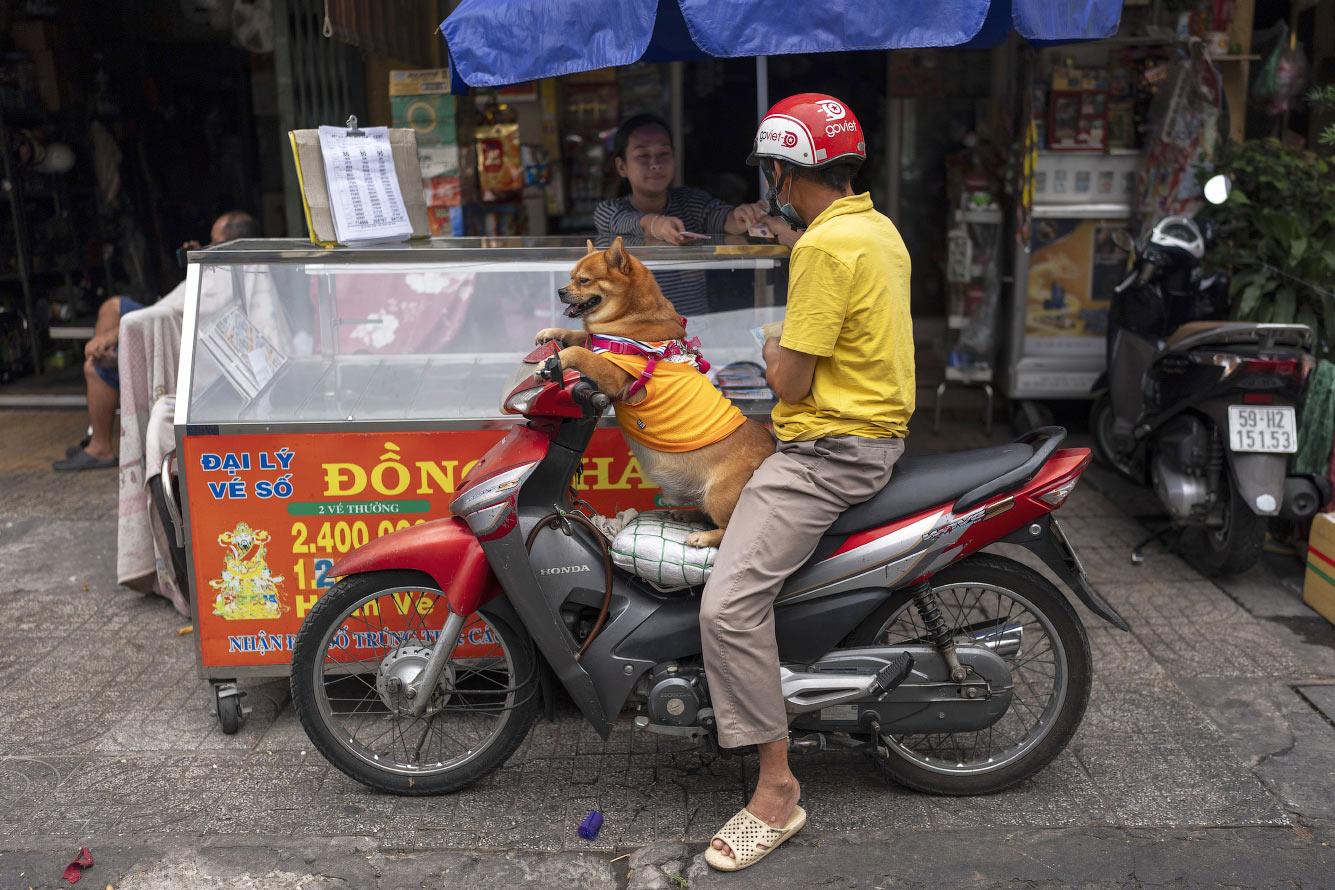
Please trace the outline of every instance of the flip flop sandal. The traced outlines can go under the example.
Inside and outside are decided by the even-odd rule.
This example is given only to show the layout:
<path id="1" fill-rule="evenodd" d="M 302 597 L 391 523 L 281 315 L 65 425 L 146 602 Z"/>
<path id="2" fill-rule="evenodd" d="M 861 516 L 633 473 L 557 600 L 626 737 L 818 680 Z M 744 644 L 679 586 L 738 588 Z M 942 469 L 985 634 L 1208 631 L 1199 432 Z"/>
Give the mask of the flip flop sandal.
<path id="1" fill-rule="evenodd" d="M 799 831 L 806 823 L 808 813 L 800 806 L 796 806 L 783 828 L 774 828 L 756 817 L 744 808 L 731 818 L 710 840 L 710 845 L 705 854 L 705 860 L 711 867 L 721 871 L 737 871 L 748 867 L 758 862 Z M 734 855 L 730 857 L 712 846 L 714 839 L 722 840 L 732 851 Z"/>
<path id="2" fill-rule="evenodd" d="M 77 470 L 110 468 L 119 466 L 119 458 L 114 456 L 104 459 L 94 457 L 81 447 L 77 452 L 67 459 L 53 462 L 53 469 L 58 471 L 69 470 Z"/>

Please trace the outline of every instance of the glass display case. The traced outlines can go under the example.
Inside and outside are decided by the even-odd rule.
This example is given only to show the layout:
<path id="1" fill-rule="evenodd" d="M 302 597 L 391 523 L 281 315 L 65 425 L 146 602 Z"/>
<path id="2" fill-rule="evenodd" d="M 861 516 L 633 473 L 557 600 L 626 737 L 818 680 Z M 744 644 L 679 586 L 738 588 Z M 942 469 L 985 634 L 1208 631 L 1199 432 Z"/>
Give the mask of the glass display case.
<path id="1" fill-rule="evenodd" d="M 519 419 L 500 413 L 501 390 L 543 327 L 575 327 L 556 294 L 588 247 L 583 238 L 433 239 L 427 242 L 329 250 L 296 240 L 241 240 L 190 253 L 175 427 L 191 595 L 200 642 L 200 673 L 220 688 L 240 676 L 286 675 L 292 641 L 306 612 L 333 580 L 328 571 L 341 555 L 377 536 L 447 514 L 448 501 L 471 465 Z M 743 411 L 766 419 L 772 403 L 746 362 L 762 360 L 753 328 L 783 316 L 788 251 L 784 248 L 729 237 L 682 247 L 627 245 L 653 272 L 703 289 L 712 311 L 687 321 L 725 391 L 742 397 Z M 609 412 L 573 483 L 600 513 L 656 506 L 659 491 L 646 480 Z"/>

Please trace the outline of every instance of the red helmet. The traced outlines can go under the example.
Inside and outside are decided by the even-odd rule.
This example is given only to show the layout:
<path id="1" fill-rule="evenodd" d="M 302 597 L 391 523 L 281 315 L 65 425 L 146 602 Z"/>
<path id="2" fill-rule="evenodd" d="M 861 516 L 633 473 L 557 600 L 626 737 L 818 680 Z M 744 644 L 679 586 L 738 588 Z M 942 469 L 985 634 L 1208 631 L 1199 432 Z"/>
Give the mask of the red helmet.
<path id="1" fill-rule="evenodd" d="M 866 155 L 865 140 L 861 126 L 851 110 L 842 102 L 828 95 L 816 93 L 803 93 L 786 98 L 773 105 L 760 124 L 748 164 L 758 165 L 761 157 L 773 158 L 803 167 L 816 168 L 841 160 L 865 161 Z"/>

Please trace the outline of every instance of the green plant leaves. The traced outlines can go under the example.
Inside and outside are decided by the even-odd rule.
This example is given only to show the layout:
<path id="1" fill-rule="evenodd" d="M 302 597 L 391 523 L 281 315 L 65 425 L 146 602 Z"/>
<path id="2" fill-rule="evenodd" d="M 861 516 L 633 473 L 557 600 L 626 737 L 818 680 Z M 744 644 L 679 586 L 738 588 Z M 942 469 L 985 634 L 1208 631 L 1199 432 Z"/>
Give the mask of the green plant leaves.
<path id="1" fill-rule="evenodd" d="M 1249 283 L 1244 287 L 1236 301 L 1236 316 L 1243 319 L 1250 318 L 1256 310 L 1261 298 L 1265 294 L 1268 281 L 1265 274 L 1251 274 Z"/>
<path id="2" fill-rule="evenodd" d="M 1305 325 L 1312 329 L 1315 334 L 1320 335 L 1319 318 L 1310 305 L 1304 304 L 1298 308 L 1294 319 L 1296 323 Z"/>
<path id="3" fill-rule="evenodd" d="M 1292 286 L 1284 285 L 1277 291 L 1270 320 L 1274 323 L 1289 324 L 1295 320 L 1296 302 L 1296 296 Z"/>
<path id="4" fill-rule="evenodd" d="M 1206 217 L 1237 232 L 1213 251 L 1210 262 L 1228 269 L 1232 277 L 1230 292 L 1233 318 L 1307 324 L 1325 333 L 1326 349 L 1335 348 L 1335 300 L 1323 296 L 1319 289 L 1331 289 L 1335 276 L 1335 164 L 1308 152 L 1290 147 L 1272 138 L 1220 144 L 1210 172 L 1230 174 L 1234 186 L 1227 203 L 1202 210 Z M 1335 103 L 1335 86 L 1329 89 L 1331 101 Z"/>
<path id="5" fill-rule="evenodd" d="M 1289 260 L 1290 264 L 1295 265 L 1300 262 L 1306 252 L 1308 244 L 1306 236 L 1300 233 L 1295 233 L 1292 238 L 1290 244 Z"/>

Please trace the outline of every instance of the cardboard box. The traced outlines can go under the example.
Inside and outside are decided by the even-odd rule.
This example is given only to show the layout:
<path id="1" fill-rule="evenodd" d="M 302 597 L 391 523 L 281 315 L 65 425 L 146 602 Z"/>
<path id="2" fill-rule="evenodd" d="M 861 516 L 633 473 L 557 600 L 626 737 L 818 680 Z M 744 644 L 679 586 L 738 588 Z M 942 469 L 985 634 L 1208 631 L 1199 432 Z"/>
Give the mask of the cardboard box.
<path id="1" fill-rule="evenodd" d="M 1309 539 L 1303 595 L 1304 602 L 1335 625 L 1335 512 L 1317 515 L 1313 520 Z"/>
<path id="2" fill-rule="evenodd" d="M 481 234 L 480 209 L 477 205 L 466 205 L 447 207 L 428 207 L 429 222 L 432 235 L 437 235 L 457 237 L 476 236 Z"/>
<path id="3" fill-rule="evenodd" d="M 443 176 L 423 179 L 423 189 L 426 205 L 430 208 L 457 206 L 461 204 L 461 179 L 457 176 Z"/>
<path id="4" fill-rule="evenodd" d="M 406 70 L 390 70 L 389 75 L 389 93 L 390 97 L 441 94 L 448 94 L 450 90 L 449 69 Z"/>
<path id="5" fill-rule="evenodd" d="M 457 177 L 460 173 L 460 155 L 459 146 L 455 144 L 428 144 L 418 146 L 418 155 L 421 172 L 423 179 L 451 176 Z"/>
<path id="6" fill-rule="evenodd" d="M 478 202 L 478 190 L 475 177 L 457 174 L 452 176 L 424 177 L 422 181 L 424 198 L 428 207 L 437 206 L 456 206 Z"/>
<path id="7" fill-rule="evenodd" d="M 454 208 L 439 206 L 428 206 L 428 218 L 431 235 L 457 236 L 453 229 L 451 212 Z"/>
<path id="8" fill-rule="evenodd" d="M 415 131 L 419 145 L 428 144 L 457 143 L 456 113 L 457 99 L 451 95 L 426 95 L 391 96 L 393 127 L 410 128 Z"/>

